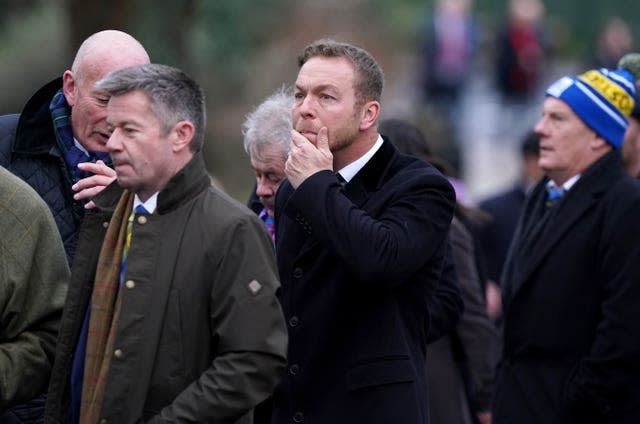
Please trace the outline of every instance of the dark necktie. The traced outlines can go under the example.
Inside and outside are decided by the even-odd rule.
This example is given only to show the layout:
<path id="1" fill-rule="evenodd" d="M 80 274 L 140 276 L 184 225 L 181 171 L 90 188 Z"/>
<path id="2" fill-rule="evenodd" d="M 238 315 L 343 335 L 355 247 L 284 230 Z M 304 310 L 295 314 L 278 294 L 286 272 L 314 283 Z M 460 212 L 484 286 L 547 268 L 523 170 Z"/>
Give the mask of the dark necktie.
<path id="1" fill-rule="evenodd" d="M 131 245 L 133 223 L 135 215 L 138 214 L 148 215 L 149 213 L 144 206 L 140 204 L 133 210 L 128 219 L 126 231 L 126 235 L 125 244 L 123 250 L 120 272 L 120 285 L 123 281 L 126 273 L 126 267 L 127 261 L 128 251 Z"/>
<path id="2" fill-rule="evenodd" d="M 551 187 L 547 187 L 547 195 L 546 206 L 549 208 L 554 206 L 560 200 L 561 200 L 565 193 L 564 189 L 560 187 L 554 186 L 549 186 Z"/>

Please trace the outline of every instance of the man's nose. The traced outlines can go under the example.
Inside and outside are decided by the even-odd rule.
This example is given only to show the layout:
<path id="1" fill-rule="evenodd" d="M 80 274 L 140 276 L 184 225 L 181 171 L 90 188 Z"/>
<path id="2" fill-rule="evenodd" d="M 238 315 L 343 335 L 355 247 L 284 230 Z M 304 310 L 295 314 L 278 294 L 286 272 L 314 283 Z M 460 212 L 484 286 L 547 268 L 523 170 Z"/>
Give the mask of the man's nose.
<path id="1" fill-rule="evenodd" d="M 312 96 L 305 96 L 297 106 L 298 113 L 302 116 L 307 117 L 311 117 L 315 116 L 315 108 L 313 102 Z"/>
<path id="2" fill-rule="evenodd" d="M 107 141 L 105 146 L 107 150 L 107 151 L 111 152 L 112 151 L 120 150 L 122 143 L 121 145 L 120 136 L 120 130 L 116 129 L 110 131 L 110 135 Z"/>
<path id="3" fill-rule="evenodd" d="M 273 191 L 271 185 L 265 178 L 259 178 L 257 181 L 256 194 L 259 196 L 269 196 L 273 194 Z"/>

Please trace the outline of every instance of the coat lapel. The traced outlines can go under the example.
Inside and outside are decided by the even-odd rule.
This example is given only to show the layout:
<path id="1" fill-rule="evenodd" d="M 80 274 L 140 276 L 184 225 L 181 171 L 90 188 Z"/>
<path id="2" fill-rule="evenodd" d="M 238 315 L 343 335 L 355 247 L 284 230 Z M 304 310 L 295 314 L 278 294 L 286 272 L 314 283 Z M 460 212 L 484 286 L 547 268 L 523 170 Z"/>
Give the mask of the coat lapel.
<path id="1" fill-rule="evenodd" d="M 357 174 L 341 189 L 345 196 L 358 208 L 363 208 L 376 190 L 378 190 L 385 180 L 389 167 L 394 163 L 393 159 L 398 152 L 391 142 L 385 140 L 381 147 Z M 299 222 L 296 231 L 295 239 L 299 240 L 303 238 L 304 242 L 299 251 L 299 257 L 311 250 L 318 244 L 318 239 L 311 233 L 304 231 L 304 222 Z"/>
<path id="2" fill-rule="evenodd" d="M 594 206 L 596 198 L 595 193 L 586 187 L 578 187 L 576 186 L 567 194 L 560 204 L 556 205 L 558 209 L 551 211 L 551 215 L 534 249 L 532 250 L 530 259 L 525 262 L 522 271 L 522 275 L 519 281 L 523 282 L 528 280 L 530 275 L 537 269 L 545 258 L 552 253 L 554 247 L 580 219 L 589 209 Z M 514 292 L 518 290 L 519 287 L 515 287 Z"/>
<path id="3" fill-rule="evenodd" d="M 392 143 L 385 139 L 384 143 L 376 153 L 354 177 L 344 188 L 345 194 L 357 207 L 362 208 L 366 203 L 374 192 L 378 190 L 386 180 L 389 168 L 394 163 L 393 158 L 398 153 Z"/>
<path id="4" fill-rule="evenodd" d="M 614 151 L 606 155 L 584 173 L 580 179 L 560 203 L 554 206 L 554 210 L 550 211 L 551 215 L 531 253 L 530 257 L 524 260 L 520 275 L 512 275 L 514 283 L 510 290 L 512 298 L 529 281 L 531 276 L 541 265 L 547 257 L 553 253 L 554 248 L 559 241 L 566 237 L 568 233 L 592 207 L 595 207 L 597 201 L 605 192 L 611 181 L 613 169 L 617 169 L 612 162 L 616 160 L 618 152 Z M 537 201 L 542 201 L 541 197 L 537 196 Z"/>

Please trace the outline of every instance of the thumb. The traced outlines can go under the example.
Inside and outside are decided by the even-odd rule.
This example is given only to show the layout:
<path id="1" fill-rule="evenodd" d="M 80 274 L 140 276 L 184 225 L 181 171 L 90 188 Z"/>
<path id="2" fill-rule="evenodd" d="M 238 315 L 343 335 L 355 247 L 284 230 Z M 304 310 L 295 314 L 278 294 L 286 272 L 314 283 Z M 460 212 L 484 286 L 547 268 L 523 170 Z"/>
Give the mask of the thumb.
<path id="1" fill-rule="evenodd" d="M 317 135 L 316 142 L 316 146 L 319 150 L 324 151 L 330 151 L 328 137 L 328 131 L 327 127 L 322 127 L 319 131 Z"/>

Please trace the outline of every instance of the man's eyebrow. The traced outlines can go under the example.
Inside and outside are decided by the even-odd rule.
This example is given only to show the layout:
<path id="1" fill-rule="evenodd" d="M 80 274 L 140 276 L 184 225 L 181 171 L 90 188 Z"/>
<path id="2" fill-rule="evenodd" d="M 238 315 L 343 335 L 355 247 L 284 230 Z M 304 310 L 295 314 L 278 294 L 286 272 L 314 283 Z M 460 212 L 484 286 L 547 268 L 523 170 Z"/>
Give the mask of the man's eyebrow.
<path id="1" fill-rule="evenodd" d="M 336 90 L 339 88 L 338 87 L 332 84 L 323 84 L 316 86 L 312 87 L 311 89 L 307 89 L 300 86 L 300 85 L 296 84 L 295 88 L 298 90 L 305 91 L 317 91 L 332 90 Z"/>

